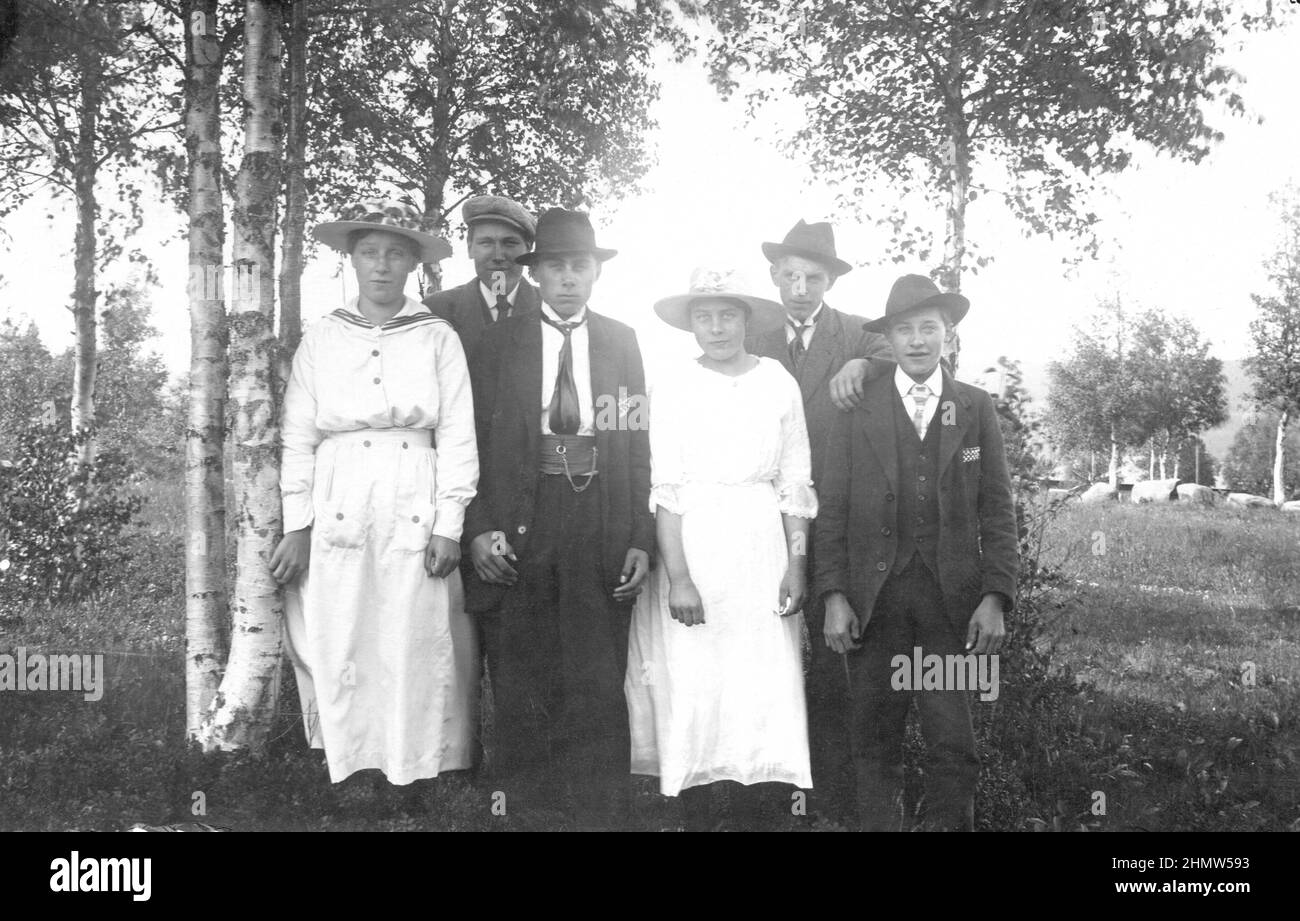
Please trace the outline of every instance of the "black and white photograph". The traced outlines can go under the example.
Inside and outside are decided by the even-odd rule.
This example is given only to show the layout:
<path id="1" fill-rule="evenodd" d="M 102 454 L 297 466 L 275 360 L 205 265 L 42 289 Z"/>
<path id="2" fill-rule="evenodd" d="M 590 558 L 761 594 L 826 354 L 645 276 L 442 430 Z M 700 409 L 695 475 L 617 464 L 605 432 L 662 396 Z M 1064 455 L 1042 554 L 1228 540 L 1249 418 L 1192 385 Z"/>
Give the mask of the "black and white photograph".
<path id="1" fill-rule="evenodd" d="M 1236 896 L 1251 891 L 1240 833 L 1300 832 L 1300 33 L 1297 0 L 0 0 L 0 832 L 806 832 L 1195 833 L 1195 847 L 1111 843 L 1093 881 L 1111 890 Z M 147 868 L 115 871 L 73 850 L 24 888 L 149 896 Z"/>

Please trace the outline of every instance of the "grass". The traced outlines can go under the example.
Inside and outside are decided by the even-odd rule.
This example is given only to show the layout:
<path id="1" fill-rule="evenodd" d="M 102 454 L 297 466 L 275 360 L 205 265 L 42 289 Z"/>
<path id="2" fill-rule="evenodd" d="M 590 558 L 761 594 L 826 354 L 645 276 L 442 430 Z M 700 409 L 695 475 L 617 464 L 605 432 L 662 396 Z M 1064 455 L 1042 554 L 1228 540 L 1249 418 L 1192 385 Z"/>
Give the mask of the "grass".
<path id="1" fill-rule="evenodd" d="M 1043 607 L 1043 631 L 1032 640 L 1049 661 L 1009 653 L 1002 670 L 1003 694 L 995 704 L 975 705 L 985 764 L 976 810 L 980 828 L 1003 830 L 1280 830 L 1300 827 L 1298 684 L 1300 680 L 1300 518 L 1279 513 L 1115 505 L 1068 507 L 1046 529 L 1042 560 L 1066 576 L 1063 585 Z M 291 669 L 286 668 L 281 714 L 263 751 L 206 757 L 186 749 L 183 735 L 183 523 L 180 481 L 152 486 L 144 515 L 126 538 L 131 556 L 113 584 L 93 599 L 55 606 L 16 604 L 0 596 L 0 653 L 22 644 L 28 651 L 104 653 L 108 685 L 101 702 L 84 702 L 78 693 L 6 693 L 0 709 L 0 830 L 122 829 L 135 822 L 201 821 L 242 830 L 505 830 L 519 826 L 491 814 L 491 791 L 463 776 L 446 775 L 420 794 L 420 802 L 364 777 L 331 786 L 320 753 L 307 750 L 297 718 Z M 678 828 L 678 809 L 645 779 L 635 780 L 634 822 L 643 831 Z M 909 791 L 919 792 L 919 746 L 914 733 L 909 746 Z"/>

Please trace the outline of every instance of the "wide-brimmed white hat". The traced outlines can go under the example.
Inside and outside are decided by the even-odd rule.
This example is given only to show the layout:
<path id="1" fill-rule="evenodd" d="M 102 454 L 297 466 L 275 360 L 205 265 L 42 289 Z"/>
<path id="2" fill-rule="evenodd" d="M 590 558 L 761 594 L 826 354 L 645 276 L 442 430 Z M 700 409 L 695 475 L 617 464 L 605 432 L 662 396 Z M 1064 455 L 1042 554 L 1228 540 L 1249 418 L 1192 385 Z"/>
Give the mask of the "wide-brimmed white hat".
<path id="1" fill-rule="evenodd" d="M 420 211 L 408 203 L 394 201 L 365 200 L 348 205 L 342 209 L 338 220 L 317 224 L 312 231 L 313 238 L 341 252 L 347 253 L 349 235 L 358 230 L 374 231 L 380 230 L 397 234 L 415 242 L 419 248 L 419 261 L 423 263 L 437 262 L 452 256 L 452 248 L 446 240 L 424 230 L 425 220 Z"/>
<path id="2" fill-rule="evenodd" d="M 690 310 L 694 302 L 707 299 L 727 299 L 743 303 L 749 308 L 750 316 L 746 330 L 747 334 L 763 333 L 782 328 L 785 321 L 785 310 L 779 303 L 745 293 L 746 284 L 735 269 L 705 266 L 696 268 L 692 273 L 688 293 L 671 296 L 657 301 L 654 305 L 655 313 L 668 324 L 680 329 L 691 331 Z"/>

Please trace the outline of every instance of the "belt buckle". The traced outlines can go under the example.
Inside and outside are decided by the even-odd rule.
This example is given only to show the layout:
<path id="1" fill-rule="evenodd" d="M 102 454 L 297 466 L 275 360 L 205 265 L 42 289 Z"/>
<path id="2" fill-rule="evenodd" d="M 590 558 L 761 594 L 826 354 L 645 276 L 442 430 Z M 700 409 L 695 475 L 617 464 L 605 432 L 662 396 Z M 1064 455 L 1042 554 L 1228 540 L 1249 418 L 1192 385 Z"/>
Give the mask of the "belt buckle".
<path id="1" fill-rule="evenodd" d="M 567 453 L 567 449 L 565 444 L 560 443 L 555 446 L 555 453 L 562 456 Z"/>

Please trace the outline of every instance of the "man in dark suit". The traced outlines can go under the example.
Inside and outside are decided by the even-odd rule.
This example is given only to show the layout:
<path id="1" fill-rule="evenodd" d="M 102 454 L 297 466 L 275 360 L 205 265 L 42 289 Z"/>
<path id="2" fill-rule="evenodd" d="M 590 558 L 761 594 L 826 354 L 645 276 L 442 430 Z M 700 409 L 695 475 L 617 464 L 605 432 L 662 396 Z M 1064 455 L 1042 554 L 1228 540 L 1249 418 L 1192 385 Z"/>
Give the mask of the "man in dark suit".
<path id="1" fill-rule="evenodd" d="M 538 283 L 543 303 L 540 313 L 514 316 L 487 329 L 471 363 L 481 471 L 478 492 L 467 512 L 466 543 L 479 581 L 502 598 L 481 617 L 493 688 L 495 712 L 494 770 L 511 804 L 548 810 L 570 796 L 580 827 L 617 827 L 625 822 L 630 790 L 630 743 L 627 706 L 623 690 L 631 606 L 649 569 L 655 524 L 649 511 L 650 465 L 643 365 L 634 332 L 624 324 L 591 311 L 586 304 L 604 263 L 616 251 L 597 247 L 588 215 L 556 208 L 539 221 L 536 251 L 517 257 Z"/>
<path id="2" fill-rule="evenodd" d="M 515 313 L 536 313 L 540 304 L 537 289 L 522 278 L 523 267 L 514 260 L 531 248 L 536 228 L 536 219 L 521 205 L 505 197 L 485 195 L 467 199 L 461 211 L 467 227 L 467 252 L 475 265 L 475 277 L 460 286 L 432 294 L 423 301 L 433 313 L 449 321 L 459 334 L 467 359 L 471 358 L 485 328 Z"/>
<path id="3" fill-rule="evenodd" d="M 863 318 L 838 311 L 824 302 L 823 297 L 852 266 L 837 257 L 831 224 L 798 222 L 780 243 L 764 243 L 761 250 L 771 263 L 770 273 L 786 311 L 786 326 L 748 341 L 746 351 L 779 360 L 800 384 L 810 443 L 813 486 L 820 488 L 826 444 L 832 421 L 860 397 L 865 382 L 891 368 L 889 348 L 883 336 L 865 331 Z M 821 641 L 824 613 L 816 585 L 812 585 L 804 613 L 811 641 L 811 658 L 806 690 L 814 806 L 826 819 L 853 827 L 856 823 L 856 799 L 847 720 L 849 693 L 842 658 L 830 652 Z M 811 576 L 816 561 L 808 560 L 808 571 Z"/>
<path id="4" fill-rule="evenodd" d="M 979 768 L 966 691 L 955 687 L 912 688 L 913 667 L 894 660 L 933 655 L 967 670 L 982 656 L 996 656 L 1004 635 L 1003 613 L 1014 603 L 1018 568 L 1017 528 L 999 421 L 990 395 L 954 379 L 940 365 L 941 351 L 970 305 L 960 294 L 942 294 L 926 276 L 908 275 L 895 282 L 884 316 L 867 327 L 886 334 L 898 362 L 894 372 L 867 383 L 859 408 L 834 420 L 826 450 L 815 541 L 816 583 L 825 603 L 825 643 L 845 657 L 852 695 L 851 728 L 862 830 L 899 830 L 902 822 L 903 737 L 911 701 L 916 700 L 927 754 L 924 827 L 967 830 L 973 828 L 973 799 Z"/>

